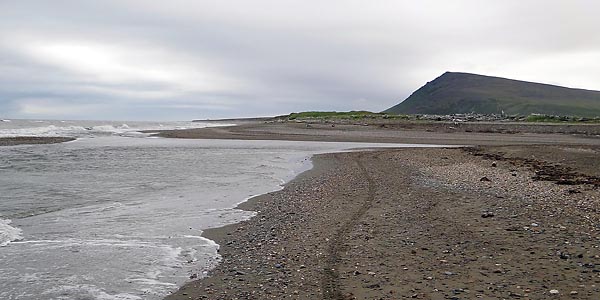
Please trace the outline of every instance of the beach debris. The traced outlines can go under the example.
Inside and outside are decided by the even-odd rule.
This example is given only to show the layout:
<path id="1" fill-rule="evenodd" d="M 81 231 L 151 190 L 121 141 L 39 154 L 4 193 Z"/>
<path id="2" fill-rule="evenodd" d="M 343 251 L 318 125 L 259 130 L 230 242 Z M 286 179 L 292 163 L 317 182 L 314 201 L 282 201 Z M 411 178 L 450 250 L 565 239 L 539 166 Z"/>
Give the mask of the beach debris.
<path id="1" fill-rule="evenodd" d="M 461 288 L 457 288 L 452 290 L 453 294 L 459 294 L 465 292 L 465 290 Z"/>
<path id="2" fill-rule="evenodd" d="M 524 296 L 518 293 L 512 292 L 511 293 L 510 291 L 509 296 L 516 298 L 520 298 Z"/>
<path id="3" fill-rule="evenodd" d="M 559 293 L 559 291 L 555 289 L 553 289 L 548 292 L 553 295 L 558 295 Z"/>
<path id="4" fill-rule="evenodd" d="M 375 283 L 373 284 L 365 285 L 365 288 L 376 289 L 380 288 L 381 287 L 379 283 Z"/>
<path id="5" fill-rule="evenodd" d="M 565 252 L 557 251 L 558 256 L 562 259 L 569 259 L 571 257 L 569 253 Z"/>
<path id="6" fill-rule="evenodd" d="M 482 213 L 481 217 L 484 218 L 490 218 L 495 216 L 496 215 L 492 212 L 486 212 Z"/>
<path id="7" fill-rule="evenodd" d="M 480 178 L 480 181 L 483 182 L 491 182 L 491 181 L 488 177 L 484 176 Z"/>
<path id="8" fill-rule="evenodd" d="M 491 166 L 493 167 L 497 167 L 497 163 L 495 162 L 496 161 L 492 162 Z"/>

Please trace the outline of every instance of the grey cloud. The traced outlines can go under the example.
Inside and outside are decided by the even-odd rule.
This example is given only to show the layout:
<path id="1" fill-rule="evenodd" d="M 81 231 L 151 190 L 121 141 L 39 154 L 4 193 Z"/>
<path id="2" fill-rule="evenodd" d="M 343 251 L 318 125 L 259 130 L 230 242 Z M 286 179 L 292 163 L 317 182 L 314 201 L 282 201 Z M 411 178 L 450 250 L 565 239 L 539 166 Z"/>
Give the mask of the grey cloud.
<path id="1" fill-rule="evenodd" d="M 600 23 L 593 13 L 598 11 L 600 4 L 588 1 L 418 1 L 379 1 L 372 3 L 361 1 L 194 1 L 174 0 L 167 2 L 113 1 L 5 1 L 0 4 L 0 111 L 0 117 L 44 117 L 55 118 L 183 119 L 283 114 L 292 111 L 317 109 L 338 110 L 359 109 L 382 110 L 397 103 L 421 85 L 448 70 L 471 72 L 590 88 L 600 79 L 600 40 L 594 32 Z M 65 107 L 65 115 L 33 115 L 19 108 L 43 98 L 38 103 Z M 78 53 L 78 47 L 57 47 L 73 51 L 73 65 L 54 48 L 37 53 L 35 49 L 55 43 L 91 47 L 90 53 Z M 94 107 L 93 112 L 87 113 L 85 107 Z M 585 64 L 576 63 L 581 58 L 589 62 Z"/>

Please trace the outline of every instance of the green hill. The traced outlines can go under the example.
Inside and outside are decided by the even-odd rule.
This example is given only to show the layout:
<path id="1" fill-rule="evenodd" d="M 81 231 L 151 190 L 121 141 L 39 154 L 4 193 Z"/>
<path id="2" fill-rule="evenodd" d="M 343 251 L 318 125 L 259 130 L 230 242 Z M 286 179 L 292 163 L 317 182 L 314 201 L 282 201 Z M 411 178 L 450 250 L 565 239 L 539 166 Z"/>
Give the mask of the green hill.
<path id="1" fill-rule="evenodd" d="M 385 113 L 406 114 L 442 114 L 465 113 L 498 114 L 502 113 L 524 115 L 532 114 L 563 115 L 587 117 L 595 117 L 600 116 L 600 91 L 567 88 L 551 85 L 514 80 L 466 73 L 447 72 L 420 88 L 402 102 L 384 111 Z"/>

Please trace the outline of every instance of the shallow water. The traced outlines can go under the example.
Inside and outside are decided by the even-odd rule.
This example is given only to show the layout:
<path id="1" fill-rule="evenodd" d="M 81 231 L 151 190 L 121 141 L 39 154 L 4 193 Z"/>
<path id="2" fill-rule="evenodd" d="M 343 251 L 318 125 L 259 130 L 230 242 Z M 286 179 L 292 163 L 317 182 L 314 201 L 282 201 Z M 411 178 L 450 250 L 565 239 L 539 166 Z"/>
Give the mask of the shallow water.
<path id="1" fill-rule="evenodd" d="M 267 141 L 190 140 L 106 136 L 82 139 L 62 144 L 0 147 L 0 243 L 5 244 L 0 250 L 0 299 L 159 299 L 187 281 L 192 274 L 203 275 L 218 259 L 216 244 L 199 236 L 204 229 L 226 225 L 251 217 L 254 213 L 233 209 L 237 204 L 252 196 L 279 189 L 281 184 L 310 167 L 309 158 L 314 153 L 339 151 L 348 148 L 378 146 L 370 144 Z"/>

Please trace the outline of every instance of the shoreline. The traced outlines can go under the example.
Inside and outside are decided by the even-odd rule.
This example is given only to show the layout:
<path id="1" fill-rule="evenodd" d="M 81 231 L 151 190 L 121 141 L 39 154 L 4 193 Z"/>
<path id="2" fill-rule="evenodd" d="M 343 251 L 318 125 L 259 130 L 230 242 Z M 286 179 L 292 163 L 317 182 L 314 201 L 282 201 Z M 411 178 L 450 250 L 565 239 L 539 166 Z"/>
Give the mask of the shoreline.
<path id="1" fill-rule="evenodd" d="M 591 213 L 600 209 L 598 188 L 592 184 L 559 185 L 551 178 L 533 180 L 536 172 L 560 161 L 568 154 L 581 164 L 571 164 L 572 169 L 555 169 L 557 179 L 586 165 L 589 157 L 597 157 L 600 150 L 597 146 L 560 146 L 514 146 L 474 148 L 472 152 L 457 148 L 397 149 L 320 154 L 313 157 L 313 167 L 286 184 L 282 190 L 260 195 L 240 204 L 238 208 L 257 212 L 256 216 L 247 221 L 205 231 L 202 235 L 219 243 L 222 260 L 208 277 L 187 284 L 166 299 L 371 299 L 474 297 L 546 299 L 551 296 L 550 290 L 557 289 L 561 295 L 585 299 L 596 299 L 600 292 L 600 281 L 596 275 L 595 265 L 600 265 L 598 249 L 594 247 L 598 234 L 594 225 L 599 217 Z M 544 161 L 527 158 L 541 151 Z M 572 207 L 563 207 L 564 197 L 574 201 Z M 592 173 L 600 162 L 593 162 Z M 600 176 L 586 172 L 589 178 Z M 515 157 L 525 158 L 520 163 Z"/>
<path id="2" fill-rule="evenodd" d="M 278 190 L 254 196 L 238 204 L 234 209 L 256 212 L 257 214 L 249 220 L 214 228 L 210 228 L 203 231 L 201 236 L 210 239 L 220 246 L 218 252 L 221 256 L 221 261 L 219 261 L 216 267 L 208 271 L 208 276 L 187 283 L 179 288 L 180 289 L 164 298 L 165 300 L 178 299 L 212 299 L 209 297 L 203 297 L 197 293 L 199 289 L 198 282 L 211 281 L 216 280 L 212 273 L 224 268 L 223 265 L 227 258 L 223 255 L 229 255 L 229 250 L 225 250 L 224 248 L 231 245 L 228 241 L 229 237 L 244 229 L 243 224 L 256 218 L 260 215 L 265 204 L 272 200 L 271 196 L 290 188 L 298 182 L 308 178 L 321 176 L 327 168 L 328 162 L 320 156 L 322 156 L 335 153 L 329 153 L 325 154 L 318 154 L 314 155 L 310 158 L 311 164 L 311 168 L 298 174 L 292 179 L 281 186 L 282 188 Z M 244 272 L 235 270 L 236 274 L 241 274 Z M 213 286 L 216 284 L 212 282 L 208 286 Z M 337 152 L 340 153 L 352 153 L 350 152 Z M 213 294 L 209 290 L 209 294 Z"/>
<path id="3" fill-rule="evenodd" d="M 457 125 L 449 124 L 429 124 L 379 125 L 307 123 L 295 123 L 289 122 L 279 123 L 249 122 L 233 126 L 213 127 L 193 129 L 154 131 L 155 136 L 167 138 L 196 139 L 231 139 L 254 140 L 276 140 L 338 142 L 400 143 L 411 144 L 462 145 L 520 145 L 543 144 L 589 144 L 600 145 L 600 137 L 595 135 L 575 134 L 555 132 L 539 132 L 533 127 L 526 127 L 533 130 L 510 131 L 505 128 L 508 124 L 461 124 Z M 478 131 L 462 128 L 466 126 L 484 126 L 497 127 L 494 131 L 486 127 Z M 600 125 L 585 125 L 589 132 L 600 132 Z M 551 125 L 550 128 L 561 128 L 565 125 Z M 512 124 L 517 126 L 521 124 Z"/>

